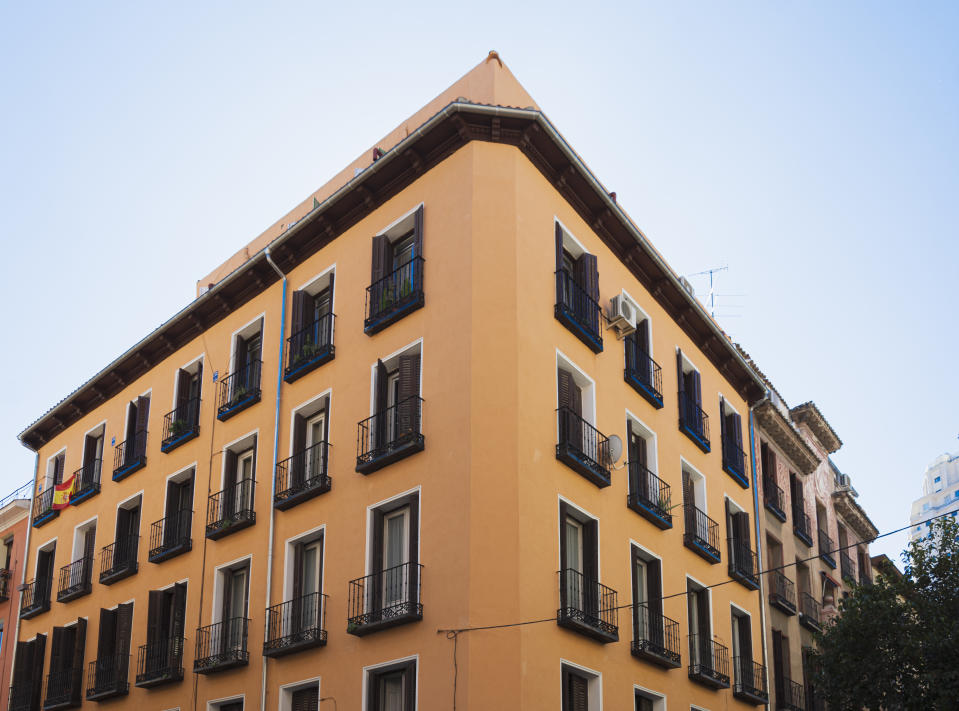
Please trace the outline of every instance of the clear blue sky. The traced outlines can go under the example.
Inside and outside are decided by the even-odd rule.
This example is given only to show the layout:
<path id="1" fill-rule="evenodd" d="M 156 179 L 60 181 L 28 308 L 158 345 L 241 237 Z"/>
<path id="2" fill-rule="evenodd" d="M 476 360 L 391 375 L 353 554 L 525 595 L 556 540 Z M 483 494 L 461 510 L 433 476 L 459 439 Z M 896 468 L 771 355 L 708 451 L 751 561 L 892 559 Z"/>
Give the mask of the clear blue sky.
<path id="1" fill-rule="evenodd" d="M 854 479 L 861 501 L 881 531 L 905 525 L 926 464 L 943 451 L 959 451 L 959 240 L 959 5 L 952 3 L 682 3 L 563 4 L 513 2 L 415 8 L 399 3 L 300 3 L 0 3 L 0 235 L 0 293 L 7 320 L 1 361 L 6 383 L 0 420 L 0 489 L 9 490 L 31 477 L 35 458 L 14 439 L 18 431 L 193 298 L 195 282 L 495 48 L 564 135 L 681 274 L 726 265 L 718 292 L 741 295 L 720 302 L 720 322 L 749 351 L 791 404 L 814 399 L 846 443 L 834 459 Z M 901 536 L 873 548 L 894 555 L 906 540 Z"/>

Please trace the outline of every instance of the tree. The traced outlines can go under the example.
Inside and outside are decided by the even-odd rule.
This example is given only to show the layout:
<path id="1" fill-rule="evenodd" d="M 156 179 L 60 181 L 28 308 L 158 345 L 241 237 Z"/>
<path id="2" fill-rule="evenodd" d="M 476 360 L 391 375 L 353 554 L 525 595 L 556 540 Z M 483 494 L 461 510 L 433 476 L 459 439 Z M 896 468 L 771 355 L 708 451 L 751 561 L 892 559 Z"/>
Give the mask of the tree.
<path id="1" fill-rule="evenodd" d="M 828 701 L 831 711 L 945 711 L 959 708 L 959 526 L 950 516 L 932 522 L 929 536 L 911 543 L 901 556 L 906 567 L 904 576 L 880 575 L 875 583 L 856 587 L 849 597 L 840 601 L 840 615 L 825 628 L 817 640 L 818 651 L 813 654 L 813 677 L 818 693 Z"/>

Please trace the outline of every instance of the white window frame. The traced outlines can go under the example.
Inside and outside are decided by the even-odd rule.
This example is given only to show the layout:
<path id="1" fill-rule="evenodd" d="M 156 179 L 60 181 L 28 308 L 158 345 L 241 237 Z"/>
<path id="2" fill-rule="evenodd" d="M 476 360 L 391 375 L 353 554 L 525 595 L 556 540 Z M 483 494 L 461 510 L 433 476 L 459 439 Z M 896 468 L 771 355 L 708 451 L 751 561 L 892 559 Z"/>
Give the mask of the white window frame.
<path id="1" fill-rule="evenodd" d="M 568 356 L 557 347 L 555 354 L 555 370 L 557 374 L 554 378 L 554 401 L 558 407 L 559 395 L 558 370 L 566 370 L 572 374 L 574 382 L 582 391 L 583 419 L 595 428 L 597 408 L 595 380 L 591 377 Z M 556 437 L 559 442 L 559 423 L 557 418 L 556 427 Z"/>
<path id="2" fill-rule="evenodd" d="M 647 441 L 647 468 L 655 475 L 659 476 L 658 461 L 658 438 L 656 432 L 632 412 L 627 408 L 625 411 L 626 419 L 634 425 L 634 431 Z M 626 453 L 628 457 L 628 443 L 626 443 L 627 450 Z"/>
<path id="3" fill-rule="evenodd" d="M 420 683 L 419 677 L 420 667 L 420 654 L 412 655 L 366 666 L 362 668 L 362 707 L 363 711 L 369 711 L 368 702 L 369 704 L 368 693 L 369 681 L 370 673 L 386 667 L 411 661 L 414 661 L 414 711 L 419 708 L 418 699 L 419 701 Z"/>
<path id="4" fill-rule="evenodd" d="M 423 380 L 425 368 L 424 353 L 424 340 L 422 337 L 397 350 L 385 357 L 379 359 L 389 370 L 389 365 L 395 362 L 398 364 L 399 357 L 405 355 L 419 354 L 420 359 L 419 395 L 422 399 L 423 384 Z M 377 363 L 375 360 L 370 367 L 371 376 L 370 379 L 370 398 L 369 411 L 371 417 L 375 413 L 377 378 Z M 420 426 L 422 432 L 423 424 L 423 416 L 421 412 L 420 419 Z"/>
<path id="5" fill-rule="evenodd" d="M 315 686 L 317 689 L 318 697 L 322 698 L 322 676 L 317 676 L 312 678 L 302 680 L 281 685 L 279 688 L 278 711 L 292 711 L 292 696 L 294 692 Z"/>
<path id="6" fill-rule="evenodd" d="M 211 616 L 212 623 L 215 624 L 223 621 L 222 614 L 222 605 L 225 593 L 225 583 L 226 577 L 225 572 L 245 566 L 247 570 L 247 616 L 249 616 L 253 601 L 253 557 L 251 553 L 234 560 L 214 567 L 214 593 L 211 601 L 212 605 Z"/>
<path id="7" fill-rule="evenodd" d="M 418 502 L 418 515 L 415 522 L 417 534 L 417 561 L 421 561 L 421 545 L 422 541 L 421 526 L 423 508 L 422 485 L 418 485 L 410 489 L 368 506 L 366 512 L 366 545 L 365 556 L 366 576 L 378 571 L 370 570 L 371 562 L 370 558 L 373 544 L 372 537 L 372 523 L 374 510 L 384 507 L 391 503 L 415 494 Z M 411 518 L 410 527 L 414 523 Z"/>
<path id="8" fill-rule="evenodd" d="M 565 658 L 560 658 L 560 678 L 562 679 L 563 668 L 567 667 L 574 671 L 579 672 L 588 679 L 588 708 L 592 711 L 602 711 L 603 707 L 602 676 L 602 672 L 584 666 L 571 661 Z M 562 689 L 561 687 L 560 698 L 560 708 L 562 708 Z"/>
<path id="9" fill-rule="evenodd" d="M 681 473 L 684 469 L 689 471 L 691 480 L 693 485 L 694 498 L 697 506 L 702 512 L 708 515 L 708 501 L 706 483 L 706 477 L 688 460 L 684 457 L 680 455 L 681 467 Z"/>

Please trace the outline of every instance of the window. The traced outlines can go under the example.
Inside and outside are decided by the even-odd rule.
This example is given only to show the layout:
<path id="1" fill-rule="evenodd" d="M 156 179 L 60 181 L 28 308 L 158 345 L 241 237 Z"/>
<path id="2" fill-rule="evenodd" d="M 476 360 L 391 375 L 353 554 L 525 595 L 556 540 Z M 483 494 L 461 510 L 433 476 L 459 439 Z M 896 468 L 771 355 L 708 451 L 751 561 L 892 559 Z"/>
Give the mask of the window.
<path id="1" fill-rule="evenodd" d="M 556 457 L 602 489 L 610 484 L 610 463 L 608 439 L 594 427 L 595 417 L 594 382 L 558 352 L 557 357 L 557 413 L 558 443 Z"/>
<path id="2" fill-rule="evenodd" d="M 300 600 L 300 613 L 296 616 L 300 622 L 301 627 L 311 629 L 320 625 L 319 617 L 320 611 L 319 599 L 323 588 L 322 574 L 323 568 L 324 541 L 322 533 L 292 543 L 292 574 L 291 587 L 293 600 Z"/>
<path id="3" fill-rule="evenodd" d="M 233 338 L 231 362 L 233 371 L 220 381 L 217 403 L 217 417 L 221 420 L 225 420 L 259 401 L 261 394 L 262 343 L 263 321 L 262 317 L 255 320 L 235 333 Z"/>
<path id="4" fill-rule="evenodd" d="M 95 519 L 74 528 L 72 562 L 60 570 L 58 594 L 57 599 L 62 603 L 91 592 L 97 523 Z"/>
<path id="5" fill-rule="evenodd" d="M 243 711 L 244 707 L 244 699 L 237 699 L 235 700 L 223 701 L 210 704 L 211 711 Z"/>
<path id="6" fill-rule="evenodd" d="M 50 608 L 50 598 L 54 577 L 54 566 L 56 547 L 56 540 L 45 543 L 38 548 L 34 580 L 21 592 L 21 618 L 25 619 Z"/>
<path id="7" fill-rule="evenodd" d="M 101 554 L 100 580 L 101 584 L 111 584 L 136 572 L 138 551 L 141 502 L 140 495 L 118 505 L 116 517 L 114 542 L 105 547 Z"/>
<path id="8" fill-rule="evenodd" d="M 557 621 L 559 625 L 606 643 L 618 640 L 617 592 L 599 583 L 599 529 L 597 520 L 560 499 L 559 505 L 560 555 L 559 583 L 560 587 L 560 607 Z"/>
<path id="9" fill-rule="evenodd" d="M 633 545 L 631 549 L 632 567 L 633 623 L 633 646 L 632 651 L 635 656 L 649 659 L 655 663 L 674 667 L 680 664 L 681 656 L 678 624 L 663 615 L 662 587 L 662 564 L 660 559 Z"/>
<path id="10" fill-rule="evenodd" d="M 726 498 L 726 524 L 729 552 L 729 567 L 730 575 L 749 589 L 758 589 L 759 585 L 758 571 L 758 560 L 751 546 L 750 521 L 749 514 L 734 502 Z"/>
<path id="11" fill-rule="evenodd" d="M 215 539 L 237 532 L 255 523 L 254 501 L 257 434 L 252 434 L 228 446 L 223 453 L 223 469 L 222 490 L 210 496 L 206 529 L 207 537 Z"/>
<path id="12" fill-rule="evenodd" d="M 745 694 L 752 697 L 765 695 L 765 670 L 759 665 L 754 665 L 752 645 L 751 619 L 748 613 L 736 607 L 731 607 L 732 650 L 735 679 L 735 691 L 739 694 Z"/>
<path id="13" fill-rule="evenodd" d="M 625 361 L 624 378 L 632 387 L 657 409 L 663 406 L 661 374 L 661 368 L 652 358 L 652 350 L 649 318 L 624 291 L 623 297 L 636 309 L 636 330 L 624 338 Z"/>
<path id="14" fill-rule="evenodd" d="M 92 693 L 88 683 L 87 699 L 101 700 L 126 693 L 130 650 L 133 610 L 133 603 L 125 603 L 111 609 L 101 609 L 100 614 L 96 661 L 93 665 Z"/>
<path id="15" fill-rule="evenodd" d="M 422 205 L 375 237 L 372 242 L 371 283 L 367 290 L 366 318 L 363 326 L 366 333 L 372 335 L 424 305 L 423 276 L 425 263 L 423 255 L 424 209 Z"/>
<path id="16" fill-rule="evenodd" d="M 12 681 L 9 693 L 9 709 L 36 709 L 41 699 L 45 648 L 46 644 L 46 635 L 39 634 L 29 641 L 17 641 L 15 649 L 15 659 L 11 677 Z"/>
<path id="17" fill-rule="evenodd" d="M 665 696 L 649 691 L 642 689 L 635 689 L 635 711 L 665 711 Z"/>
<path id="18" fill-rule="evenodd" d="M 190 550 L 192 543 L 191 534 L 192 530 L 194 471 L 192 467 L 167 478 L 165 502 L 165 517 L 151 525 L 149 558 L 151 562 L 158 562 Z"/>
<path id="19" fill-rule="evenodd" d="M 669 485 L 657 476 L 658 468 L 655 434 L 647 427 L 634 418 L 627 416 L 626 430 L 627 436 L 626 451 L 627 457 L 629 493 L 627 503 L 629 507 L 660 528 L 668 528 L 672 526 L 671 502 L 671 493 Z"/>
<path id="20" fill-rule="evenodd" d="M 601 315 L 597 261 L 596 256 L 588 253 L 582 245 L 556 221 L 555 226 L 555 253 L 556 301 L 554 316 L 595 353 L 603 351 L 602 333 L 600 329 Z"/>
<path id="21" fill-rule="evenodd" d="M 202 382 L 202 358 L 178 370 L 175 381 L 174 409 L 165 416 L 161 451 L 167 452 L 195 437 L 199 431 L 199 418 Z"/>
<path id="22" fill-rule="evenodd" d="M 409 660 L 367 670 L 367 711 L 414 711 L 416 704 L 416 660 Z"/>
<path id="23" fill-rule="evenodd" d="M 284 378 L 287 382 L 291 382 L 333 358 L 334 354 L 333 345 L 333 295 L 334 273 L 331 269 L 292 294 L 291 321 L 287 364 Z"/>
<path id="24" fill-rule="evenodd" d="M 319 680 L 304 684 L 300 684 L 281 689 L 280 702 L 280 711 L 319 711 L 319 695 L 320 691 L 319 686 Z"/>
<path id="25" fill-rule="evenodd" d="M 767 510 L 782 522 L 786 522 L 786 509 L 784 495 L 779 483 L 779 478 L 776 453 L 768 443 L 763 441 L 760 446 L 760 458 L 762 474 L 762 482 L 764 504 Z"/>
<path id="26" fill-rule="evenodd" d="M 687 577 L 687 607 L 690 655 L 689 677 L 695 681 L 714 688 L 729 686 L 728 659 L 728 649 L 712 639 L 712 630 L 710 600 L 710 591 L 706 588 Z"/>
<path id="27" fill-rule="evenodd" d="M 793 682 L 791 678 L 791 665 L 789 643 L 788 637 L 779 630 L 773 629 L 772 636 L 774 685 L 777 703 L 777 707 L 786 707 L 793 694 Z"/>
<path id="28" fill-rule="evenodd" d="M 701 379 L 700 373 L 683 354 L 681 349 L 677 348 L 677 361 L 679 416 L 680 429 L 705 452 L 710 452 L 708 420 L 706 413 L 702 409 L 702 402 Z"/>
<path id="29" fill-rule="evenodd" d="M 749 483 L 746 474 L 745 453 L 743 449 L 742 424 L 740 415 L 735 411 L 725 399 L 720 397 L 720 415 L 722 450 L 722 458 L 724 470 L 731 475 L 738 484 L 744 488 L 748 488 Z"/>
<path id="30" fill-rule="evenodd" d="M 44 485 L 44 489 L 48 489 L 53 487 L 58 484 L 62 483 L 64 474 L 65 462 L 65 449 L 47 460 L 47 472 Z"/>
<path id="31" fill-rule="evenodd" d="M 296 409 L 292 415 L 291 432 L 291 456 L 277 465 L 274 503 L 277 508 L 286 509 L 330 490 L 331 480 L 328 474 L 329 424 L 330 395 L 326 394 Z"/>
<path id="32" fill-rule="evenodd" d="M 719 545 L 719 525 L 707 515 L 706 502 L 706 478 L 683 460 L 682 469 L 684 529 L 684 544 L 692 550 L 712 563 L 719 563 L 721 556 Z"/>
<path id="33" fill-rule="evenodd" d="M 44 707 L 78 706 L 82 703 L 81 693 L 84 669 L 84 656 L 86 625 L 86 619 L 80 618 L 75 622 L 63 627 L 54 627 L 52 631 L 50 670 L 48 676 L 46 697 L 44 703 Z"/>
<path id="34" fill-rule="evenodd" d="M 562 692 L 562 711 L 594 711 L 600 708 L 601 688 L 600 674 L 573 665 L 564 663 L 561 668 Z"/>
<path id="35" fill-rule="evenodd" d="M 101 424 L 86 434 L 84 440 L 82 467 L 75 474 L 78 480 L 73 494 L 69 500 L 75 504 L 87 497 L 100 491 L 100 479 L 104 445 L 105 424 Z"/>
<path id="36" fill-rule="evenodd" d="M 177 583 L 171 587 L 159 590 L 150 590 L 148 598 L 147 633 L 147 643 L 141 650 L 138 666 L 137 679 L 138 684 L 166 678 L 182 678 L 182 659 L 184 642 L 187 589 L 187 583 Z"/>
<path id="37" fill-rule="evenodd" d="M 144 394 L 128 404 L 125 429 L 124 433 L 126 439 L 115 447 L 113 478 L 116 482 L 146 465 L 146 456 L 148 421 L 150 405 L 150 394 Z"/>

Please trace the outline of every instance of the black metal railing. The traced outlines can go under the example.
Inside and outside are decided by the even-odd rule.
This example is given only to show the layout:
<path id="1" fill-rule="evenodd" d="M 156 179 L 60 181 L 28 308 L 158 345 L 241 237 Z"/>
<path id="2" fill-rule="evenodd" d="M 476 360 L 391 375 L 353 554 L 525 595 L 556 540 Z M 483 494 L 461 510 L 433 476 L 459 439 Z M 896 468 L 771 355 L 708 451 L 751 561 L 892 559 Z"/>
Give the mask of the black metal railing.
<path id="1" fill-rule="evenodd" d="M 33 513 L 32 522 L 35 527 L 55 517 L 59 514 L 58 510 L 53 509 L 53 500 L 55 485 L 37 494 L 33 506 Z"/>
<path id="2" fill-rule="evenodd" d="M 9 692 L 9 698 L 8 711 L 33 711 L 33 679 L 28 679 L 22 684 L 18 684 L 10 687 Z M 33 674 L 40 674 L 40 671 L 34 670 Z"/>
<path id="3" fill-rule="evenodd" d="M 624 373 L 625 380 L 656 405 L 662 406 L 662 368 L 631 338 L 626 338 L 625 343 L 625 355 L 626 361 Z"/>
<path id="4" fill-rule="evenodd" d="M 109 584 L 136 572 L 138 567 L 138 558 L 139 536 L 126 536 L 102 548 L 100 555 L 100 570 L 99 579 L 101 584 Z"/>
<path id="5" fill-rule="evenodd" d="M 814 629 L 820 629 L 822 621 L 822 605 L 816 598 L 807 592 L 800 593 L 799 602 L 800 622 Z"/>
<path id="6" fill-rule="evenodd" d="M 736 477 L 746 483 L 745 452 L 729 433 L 722 440 L 722 459 L 724 468 Z"/>
<path id="7" fill-rule="evenodd" d="M 618 640 L 618 617 L 617 592 L 611 588 L 588 578 L 575 569 L 568 568 L 558 571 L 560 591 L 560 606 L 557 619 L 560 624 L 580 630 L 606 641 Z"/>
<path id="8" fill-rule="evenodd" d="M 733 692 L 736 697 L 744 697 L 756 701 L 768 699 L 768 690 L 765 667 L 760 663 L 753 661 L 751 657 L 739 656 L 733 658 L 734 678 Z"/>
<path id="9" fill-rule="evenodd" d="M 796 597 L 795 584 L 780 571 L 773 571 L 769 573 L 769 595 L 770 603 L 776 606 L 788 614 L 794 614 L 796 610 Z"/>
<path id="10" fill-rule="evenodd" d="M 7 568 L 2 568 L 0 571 L 0 601 L 7 601 L 10 597 L 12 571 Z"/>
<path id="11" fill-rule="evenodd" d="M 89 496 L 91 496 L 100 491 L 101 483 L 100 479 L 102 464 L 102 459 L 95 459 L 88 462 L 74 473 L 76 483 L 74 492 L 71 496 L 71 503 L 76 503 Z"/>
<path id="12" fill-rule="evenodd" d="M 327 636 L 325 621 L 327 595 L 315 592 L 266 608 L 266 636 L 264 642 L 264 654 L 268 656 L 277 656 L 281 654 L 326 644 Z"/>
<path id="13" fill-rule="evenodd" d="M 651 611 L 646 603 L 633 605 L 634 625 L 631 652 L 634 656 L 652 658 L 659 663 L 664 663 L 669 666 L 677 666 L 681 665 L 680 635 L 678 623 L 658 612 Z"/>
<path id="14" fill-rule="evenodd" d="M 777 711 L 805 711 L 806 707 L 805 698 L 805 691 L 802 685 L 787 678 L 782 678 L 777 685 Z"/>
<path id="15" fill-rule="evenodd" d="M 719 525 L 694 505 L 688 503 L 683 505 L 685 526 L 684 537 L 684 544 L 714 562 L 719 562 L 721 554 L 719 548 Z"/>
<path id="16" fill-rule="evenodd" d="M 151 524 L 149 560 L 154 563 L 189 549 L 192 545 L 191 534 L 193 511 L 189 509 L 183 509 Z"/>
<path id="17" fill-rule="evenodd" d="M 74 687 L 81 687 L 83 671 L 82 667 L 69 667 L 62 669 L 58 669 L 50 672 L 47 677 L 47 688 L 43 706 L 46 709 L 62 708 L 74 705 L 80 706 L 80 700 L 74 692 Z"/>
<path id="18" fill-rule="evenodd" d="M 83 557 L 61 568 L 59 574 L 59 581 L 57 598 L 60 603 L 92 592 L 93 555 Z"/>
<path id="19" fill-rule="evenodd" d="M 277 463 L 275 475 L 276 479 L 275 486 L 274 505 L 278 508 L 286 508 L 331 489 L 331 479 L 328 473 L 328 457 L 330 445 L 326 441 L 321 441 Z"/>
<path id="20" fill-rule="evenodd" d="M 597 352 L 602 350 L 602 335 L 601 331 L 602 311 L 601 307 L 565 268 L 555 271 L 556 283 L 556 302 L 554 312 L 555 317 L 569 327 L 588 347 Z"/>
<path id="21" fill-rule="evenodd" d="M 568 407 L 561 407 L 557 409 L 559 439 L 556 450 L 556 457 L 600 486 L 608 486 L 610 482 L 610 458 L 609 439 L 584 419 Z"/>
<path id="22" fill-rule="evenodd" d="M 851 583 L 856 581 L 856 571 L 854 562 L 847 552 L 841 550 L 840 555 L 840 562 L 841 576 L 849 582 Z"/>
<path id="23" fill-rule="evenodd" d="M 221 491 L 209 496 L 206 529 L 206 535 L 211 538 L 216 538 L 241 529 L 255 523 L 254 499 L 255 489 L 255 479 L 244 479 Z"/>
<path id="24" fill-rule="evenodd" d="M 729 575 L 734 578 L 754 589 L 759 588 L 759 565 L 757 553 L 739 539 L 729 537 L 727 541 L 729 558 Z"/>
<path id="25" fill-rule="evenodd" d="M 183 652 L 186 641 L 184 637 L 172 637 L 153 641 L 139 647 L 137 664 L 136 685 L 147 687 L 171 681 L 182 680 L 184 675 L 183 663 Z"/>
<path id="26" fill-rule="evenodd" d="M 820 558 L 832 568 L 836 567 L 834 556 L 834 544 L 832 539 L 821 527 L 818 531 L 818 546 Z"/>
<path id="27" fill-rule="evenodd" d="M 20 618 L 26 619 L 39 613 L 50 609 L 50 599 L 52 584 L 52 577 L 42 576 L 25 584 L 21 590 L 20 603 Z"/>
<path id="28" fill-rule="evenodd" d="M 334 354 L 333 338 L 334 328 L 334 314 L 330 313 L 320 317 L 295 333 L 287 339 L 287 362 L 284 374 L 285 378 L 288 382 L 308 372 L 319 365 L 333 358 Z"/>
<path id="29" fill-rule="evenodd" d="M 786 521 L 785 506 L 785 496 L 783 490 L 772 478 L 763 477 L 763 493 L 765 506 L 778 518 L 782 521 Z"/>
<path id="30" fill-rule="evenodd" d="M 118 480 L 146 465 L 147 429 L 137 431 L 132 437 L 114 446 L 114 462 L 113 479 Z"/>
<path id="31" fill-rule="evenodd" d="M 728 649 L 723 645 L 713 640 L 709 636 L 700 634 L 690 634 L 689 639 L 690 663 L 688 670 L 689 676 L 694 679 L 712 686 L 723 687 L 729 687 L 729 664 Z"/>
<path id="32" fill-rule="evenodd" d="M 198 629 L 194 665 L 194 672 L 205 673 L 247 664 L 249 660 L 249 652 L 247 646 L 248 638 L 249 618 L 235 617 Z"/>
<path id="33" fill-rule="evenodd" d="M 197 436 L 199 432 L 199 417 L 201 400 L 198 396 L 184 402 L 164 416 L 161 446 L 161 450 L 165 452 L 173 449 L 177 446 Z"/>
<path id="34" fill-rule="evenodd" d="M 358 423 L 357 460 L 357 470 L 367 473 L 409 454 L 423 449 L 425 443 L 421 428 L 423 399 L 417 396 L 411 396 L 384 410 Z"/>
<path id="35" fill-rule="evenodd" d="M 691 394 L 680 390 L 678 394 L 679 408 L 679 418 L 680 428 L 688 434 L 702 448 L 708 451 L 710 446 L 709 429 L 709 417 L 702 409 L 698 400 Z"/>
<path id="36" fill-rule="evenodd" d="M 423 606 L 420 596 L 421 590 L 422 564 L 406 563 L 353 580 L 349 582 L 348 615 L 348 624 L 347 631 L 352 634 L 361 635 L 374 630 L 422 618 Z"/>
<path id="37" fill-rule="evenodd" d="M 103 658 L 99 658 L 89 663 L 88 667 L 86 695 L 87 699 L 99 699 L 127 693 L 129 689 L 128 674 L 130 654 L 117 654 Z"/>
<path id="38" fill-rule="evenodd" d="M 627 505 L 662 528 L 672 527 L 671 502 L 671 490 L 668 484 L 639 463 L 630 461 L 628 465 L 629 477 L 629 492 L 627 500 Z"/>
<path id="39" fill-rule="evenodd" d="M 417 256 L 382 278 L 372 283 L 366 290 L 366 299 L 364 328 L 367 333 L 373 333 L 388 325 L 407 313 L 423 305 L 424 299 L 423 289 L 425 260 L 421 257 Z"/>
<path id="40" fill-rule="evenodd" d="M 795 535 L 808 545 L 812 545 L 811 526 L 810 519 L 801 506 L 794 501 L 792 508 L 793 522 L 793 528 Z"/>
<path id="41" fill-rule="evenodd" d="M 253 360 L 223 379 L 218 383 L 217 406 L 217 417 L 222 420 L 259 401 L 261 394 L 261 378 L 262 360 Z"/>

